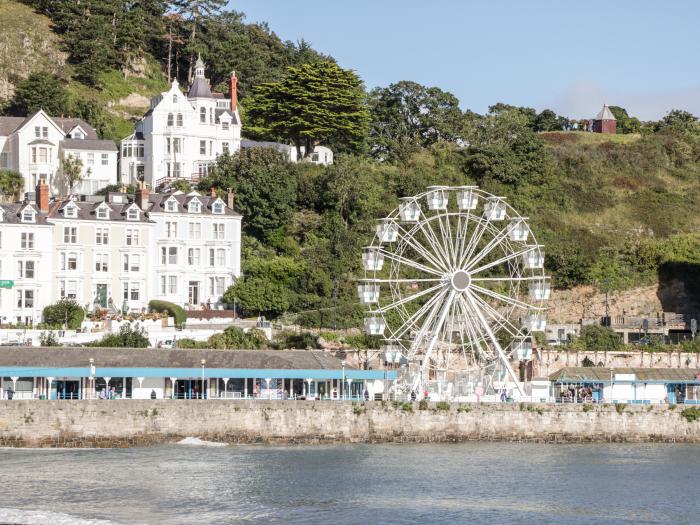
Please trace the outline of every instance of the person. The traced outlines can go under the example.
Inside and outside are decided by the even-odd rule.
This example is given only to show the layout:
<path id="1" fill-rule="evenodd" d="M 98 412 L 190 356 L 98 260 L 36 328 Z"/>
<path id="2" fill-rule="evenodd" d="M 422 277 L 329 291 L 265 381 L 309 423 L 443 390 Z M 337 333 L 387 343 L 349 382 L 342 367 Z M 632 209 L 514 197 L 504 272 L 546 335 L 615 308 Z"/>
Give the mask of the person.
<path id="1" fill-rule="evenodd" d="M 154 389 L 153 388 L 150 394 L 150 399 L 155 400 L 157 397 L 156 393 Z"/>
<path id="2" fill-rule="evenodd" d="M 500 401 L 502 402 L 506 402 L 507 398 L 506 390 L 504 387 L 501 391 L 500 396 Z"/>
<path id="3" fill-rule="evenodd" d="M 364 397 L 365 401 L 368 401 L 369 399 L 369 393 L 368 389 L 365 389 L 364 392 Z"/>
<path id="4" fill-rule="evenodd" d="M 7 390 L 7 398 L 8 400 L 12 400 L 14 395 L 14 391 L 12 387 L 9 387 Z"/>
<path id="5" fill-rule="evenodd" d="M 415 390 L 412 390 L 411 393 L 411 401 L 415 401 L 416 399 L 416 394 Z"/>

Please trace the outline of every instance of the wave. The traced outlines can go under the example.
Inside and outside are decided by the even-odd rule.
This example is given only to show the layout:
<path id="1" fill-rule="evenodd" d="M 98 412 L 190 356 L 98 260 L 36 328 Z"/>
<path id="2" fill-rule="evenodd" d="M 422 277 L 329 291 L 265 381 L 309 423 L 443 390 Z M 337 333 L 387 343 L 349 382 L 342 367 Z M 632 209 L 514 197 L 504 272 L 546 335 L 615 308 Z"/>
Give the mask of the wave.
<path id="1" fill-rule="evenodd" d="M 8 508 L 0 508 L 0 523 L 16 525 L 119 525 L 118 522 L 97 519 L 81 518 L 70 514 L 54 512 L 43 510 L 31 510 Z"/>
<path id="2" fill-rule="evenodd" d="M 223 447 L 227 446 L 227 443 L 207 441 L 194 437 L 188 437 L 177 442 L 178 445 L 194 446 L 219 447 Z"/>

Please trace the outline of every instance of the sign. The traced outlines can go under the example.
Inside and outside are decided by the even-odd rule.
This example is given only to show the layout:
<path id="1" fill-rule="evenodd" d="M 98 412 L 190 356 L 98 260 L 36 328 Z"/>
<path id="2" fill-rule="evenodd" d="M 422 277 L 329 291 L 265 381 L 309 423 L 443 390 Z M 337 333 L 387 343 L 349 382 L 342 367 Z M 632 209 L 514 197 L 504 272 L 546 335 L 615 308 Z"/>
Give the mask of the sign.
<path id="1" fill-rule="evenodd" d="M 0 280 L 0 288 L 12 288 L 14 285 L 14 281 L 12 280 Z"/>

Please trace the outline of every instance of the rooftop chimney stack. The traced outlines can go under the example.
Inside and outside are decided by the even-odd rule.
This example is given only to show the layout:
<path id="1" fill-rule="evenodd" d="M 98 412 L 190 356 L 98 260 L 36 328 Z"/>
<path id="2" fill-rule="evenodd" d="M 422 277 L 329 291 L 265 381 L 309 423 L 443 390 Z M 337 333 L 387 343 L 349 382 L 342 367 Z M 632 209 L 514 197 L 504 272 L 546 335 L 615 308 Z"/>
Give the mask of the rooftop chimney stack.
<path id="1" fill-rule="evenodd" d="M 218 196 L 217 193 L 217 191 L 215 187 L 211 187 L 210 190 L 210 197 L 215 198 Z"/>
<path id="2" fill-rule="evenodd" d="M 150 192 L 143 181 L 140 181 L 137 190 L 136 189 L 135 201 L 137 205 L 142 210 L 146 212 L 149 204 L 149 196 Z"/>
<path id="3" fill-rule="evenodd" d="M 230 87 L 231 107 L 231 111 L 235 112 L 237 108 L 237 85 L 238 79 L 237 79 L 235 71 L 232 71 L 230 78 Z"/>
<path id="4" fill-rule="evenodd" d="M 226 198 L 226 203 L 228 207 L 229 208 L 233 210 L 234 204 L 234 193 L 231 188 L 228 188 Z"/>
<path id="5" fill-rule="evenodd" d="M 36 203 L 38 208 L 41 213 L 48 213 L 49 209 L 49 188 L 46 182 L 45 178 L 41 177 L 36 187 Z"/>

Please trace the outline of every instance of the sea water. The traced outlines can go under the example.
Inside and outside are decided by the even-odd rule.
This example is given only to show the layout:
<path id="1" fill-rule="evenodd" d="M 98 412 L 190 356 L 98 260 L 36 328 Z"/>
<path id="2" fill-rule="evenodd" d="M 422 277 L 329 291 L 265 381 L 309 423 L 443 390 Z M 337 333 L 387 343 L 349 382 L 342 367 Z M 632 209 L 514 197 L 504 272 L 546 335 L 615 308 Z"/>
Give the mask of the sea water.
<path id="1" fill-rule="evenodd" d="M 191 441 L 186 445 L 110 450 L 70 450 L 0 449 L 0 523 L 47 524 L 208 524 L 219 523 L 400 524 L 405 523 L 536 524 L 700 523 L 700 446 L 655 444 L 611 444 L 555 445 L 492 443 L 421 445 L 249 446 L 217 447 Z"/>

